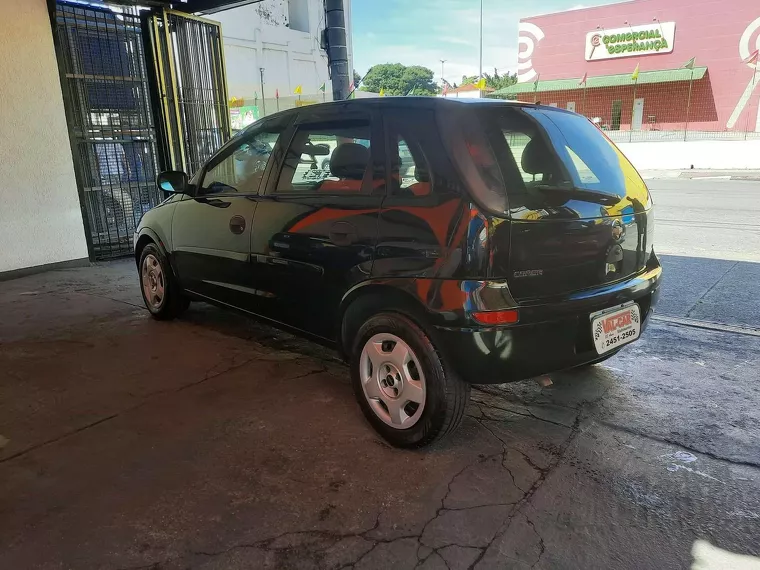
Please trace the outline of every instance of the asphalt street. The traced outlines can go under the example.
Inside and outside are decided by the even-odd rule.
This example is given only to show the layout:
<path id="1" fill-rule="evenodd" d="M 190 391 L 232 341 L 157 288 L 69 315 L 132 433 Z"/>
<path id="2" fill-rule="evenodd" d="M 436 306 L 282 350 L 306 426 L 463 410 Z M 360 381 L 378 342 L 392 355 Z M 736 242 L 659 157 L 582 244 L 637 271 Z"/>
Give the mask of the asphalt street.
<path id="1" fill-rule="evenodd" d="M 656 239 L 657 247 L 663 254 L 736 261 L 760 262 L 760 181 L 727 180 L 708 178 L 696 179 L 659 179 L 647 181 L 655 199 L 657 232 Z"/>
<path id="2" fill-rule="evenodd" d="M 655 248 L 662 258 L 667 281 L 657 313 L 664 315 L 731 324 L 760 329 L 760 182 L 706 178 L 697 179 L 649 180 L 648 184 L 654 196 L 656 212 Z"/>
<path id="3" fill-rule="evenodd" d="M 760 566 L 760 335 L 758 312 L 760 183 L 698 180 L 651 180 L 657 209 L 656 245 L 667 273 L 659 311 L 640 341 L 599 366 L 552 375 L 553 384 L 544 388 L 533 382 L 475 387 L 463 426 L 447 440 L 421 451 L 391 449 L 367 426 L 353 398 L 344 365 L 330 351 L 234 314 L 198 303 L 180 321 L 155 322 L 142 309 L 134 263 L 128 260 L 42 274 L 0 284 L 0 568 L 89 569 L 443 569 L 748 569 Z"/>

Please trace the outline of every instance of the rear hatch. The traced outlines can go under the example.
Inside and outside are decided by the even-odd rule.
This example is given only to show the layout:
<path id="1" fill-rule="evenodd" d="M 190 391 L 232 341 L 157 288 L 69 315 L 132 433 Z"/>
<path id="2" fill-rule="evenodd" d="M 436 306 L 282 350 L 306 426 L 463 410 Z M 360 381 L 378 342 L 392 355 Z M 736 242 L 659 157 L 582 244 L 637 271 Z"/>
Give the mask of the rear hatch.
<path id="1" fill-rule="evenodd" d="M 613 283 L 629 278 L 645 269 L 652 247 L 653 225 L 652 201 L 644 181 L 624 155 L 600 130 L 583 116 L 553 108 L 511 105 L 481 105 L 475 110 L 478 120 L 465 131 L 477 142 L 467 145 L 489 186 L 499 185 L 506 196 L 506 215 L 492 217 L 492 229 L 489 240 L 491 260 L 490 278 L 507 278 L 514 299 L 525 302 L 565 296 L 569 293 Z M 472 147 L 491 147 L 487 157 L 473 156 Z M 498 166 L 489 165 L 492 159 Z"/>

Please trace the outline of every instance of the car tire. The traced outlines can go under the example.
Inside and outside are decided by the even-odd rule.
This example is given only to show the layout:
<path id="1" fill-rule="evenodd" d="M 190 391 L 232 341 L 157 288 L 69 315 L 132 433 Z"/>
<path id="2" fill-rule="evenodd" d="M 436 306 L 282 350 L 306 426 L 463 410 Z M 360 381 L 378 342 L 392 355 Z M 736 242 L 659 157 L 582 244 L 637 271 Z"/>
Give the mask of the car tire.
<path id="1" fill-rule="evenodd" d="M 391 445 L 402 448 L 417 448 L 425 446 L 448 435 L 461 423 L 470 393 L 470 385 L 459 378 L 446 363 L 422 328 L 412 320 L 399 314 L 387 312 L 372 316 L 362 325 L 356 335 L 351 354 L 351 380 L 356 398 L 366 418 L 376 431 Z"/>
<path id="2" fill-rule="evenodd" d="M 190 301 L 182 292 L 175 279 L 168 261 L 161 251 L 154 243 L 145 246 L 141 253 L 138 267 L 142 296 L 146 307 L 154 318 L 158 320 L 170 320 L 179 316 L 188 308 Z"/>

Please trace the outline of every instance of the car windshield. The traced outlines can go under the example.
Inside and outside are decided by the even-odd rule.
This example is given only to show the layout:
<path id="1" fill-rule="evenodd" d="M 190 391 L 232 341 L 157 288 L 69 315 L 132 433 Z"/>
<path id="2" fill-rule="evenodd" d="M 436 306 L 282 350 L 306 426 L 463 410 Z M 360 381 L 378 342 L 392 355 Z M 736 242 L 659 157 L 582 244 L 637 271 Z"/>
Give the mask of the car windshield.
<path id="1" fill-rule="evenodd" d="M 503 173 L 509 195 L 511 207 L 520 207 L 530 202 L 534 208 L 542 206 L 541 201 L 555 206 L 572 200 L 583 200 L 610 206 L 623 202 L 629 205 L 634 200 L 645 206 L 649 199 L 645 184 L 630 162 L 602 132 L 583 116 L 542 108 L 505 108 L 481 111 L 481 124 L 488 134 Z"/>
<path id="2" fill-rule="evenodd" d="M 528 108 L 525 113 L 535 118 L 544 128 L 571 177 L 576 188 L 628 197 L 646 203 L 649 194 L 641 177 L 630 162 L 608 138 L 589 120 L 579 115 L 560 111 L 532 109 Z"/>

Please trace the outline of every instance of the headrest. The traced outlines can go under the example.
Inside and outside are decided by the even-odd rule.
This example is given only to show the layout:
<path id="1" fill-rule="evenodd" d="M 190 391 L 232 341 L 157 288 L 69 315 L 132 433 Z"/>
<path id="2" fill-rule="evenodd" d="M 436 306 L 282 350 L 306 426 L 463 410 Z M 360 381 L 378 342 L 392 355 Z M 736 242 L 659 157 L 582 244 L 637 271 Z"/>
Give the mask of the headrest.
<path id="1" fill-rule="evenodd" d="M 524 148 L 521 159 L 522 170 L 529 174 L 534 175 L 549 173 L 553 172 L 554 168 L 555 158 L 544 141 L 539 138 L 532 138 Z"/>
<path id="2" fill-rule="evenodd" d="M 356 143 L 345 143 L 340 145 L 334 150 L 330 160 L 330 172 L 334 176 L 344 179 L 362 180 L 370 159 L 370 154 L 368 148 Z"/>

